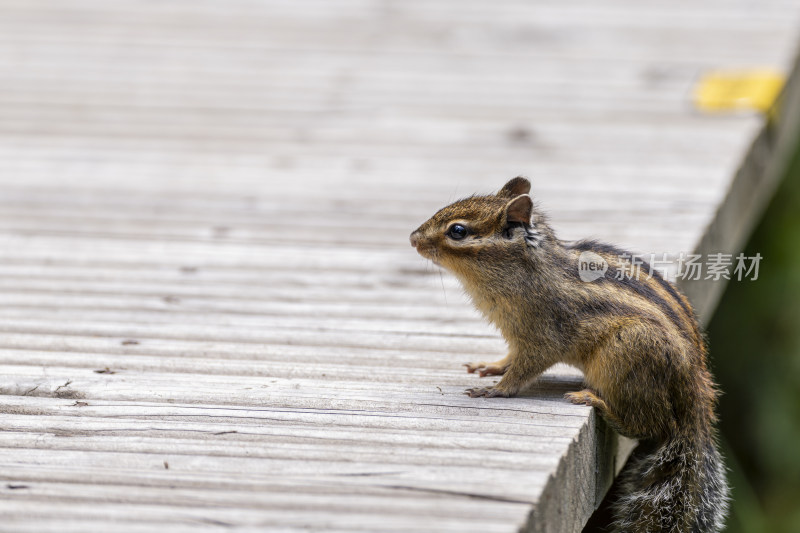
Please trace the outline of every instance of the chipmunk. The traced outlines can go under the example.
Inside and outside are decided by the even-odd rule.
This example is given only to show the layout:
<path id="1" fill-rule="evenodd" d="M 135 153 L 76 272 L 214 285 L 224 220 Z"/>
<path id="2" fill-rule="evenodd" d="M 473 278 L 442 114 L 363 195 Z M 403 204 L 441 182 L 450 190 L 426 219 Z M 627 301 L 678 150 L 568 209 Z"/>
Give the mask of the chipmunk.
<path id="1" fill-rule="evenodd" d="M 715 417 L 716 389 L 706 365 L 706 347 L 695 314 L 687 298 L 646 263 L 613 246 L 590 240 L 569 243 L 559 240 L 529 194 L 531 186 L 527 179 L 517 176 L 494 195 L 472 196 L 443 208 L 411 234 L 410 241 L 419 254 L 455 274 L 479 311 L 501 331 L 508 345 L 508 355 L 497 362 L 466 363 L 467 371 L 482 376 L 503 375 L 497 385 L 467 389 L 471 397 L 508 397 L 516 394 L 552 365 L 561 361 L 582 370 L 587 388 L 564 395 L 572 403 L 592 406 L 620 434 L 640 441 L 620 476 L 621 496 L 614 505 L 614 528 L 626 532 L 720 532 L 729 504 L 724 464 L 716 445 Z M 582 253 L 608 265 L 593 281 L 583 281 L 578 266 Z"/>

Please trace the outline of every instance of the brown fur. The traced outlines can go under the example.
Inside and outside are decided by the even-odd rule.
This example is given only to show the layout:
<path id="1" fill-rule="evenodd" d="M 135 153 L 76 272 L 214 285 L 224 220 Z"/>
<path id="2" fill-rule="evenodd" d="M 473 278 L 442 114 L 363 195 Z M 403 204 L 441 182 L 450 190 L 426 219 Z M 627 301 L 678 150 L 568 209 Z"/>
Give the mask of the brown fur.
<path id="1" fill-rule="evenodd" d="M 501 331 L 509 346 L 508 356 L 494 363 L 467 363 L 467 372 L 504 376 L 496 385 L 467 390 L 469 396 L 504 397 L 515 395 L 554 363 L 563 362 L 582 369 L 588 389 L 565 395 L 571 402 L 594 406 L 617 432 L 642 442 L 622 475 L 625 492 L 617 506 L 616 525 L 618 531 L 655 532 L 719 531 L 728 505 L 724 470 L 714 442 L 715 387 L 706 366 L 706 347 L 695 316 L 687 299 L 646 264 L 634 266 L 628 253 L 595 241 L 561 242 L 529 198 L 530 183 L 522 177 L 512 179 L 495 195 L 475 196 L 447 205 L 411 234 L 411 241 L 421 255 L 449 270 L 458 278 L 478 309 Z M 605 275 L 591 283 L 580 280 L 577 260 L 582 252 L 596 253 L 609 264 Z M 468 230 L 463 238 L 453 234 L 453 224 L 459 224 Z M 619 275 L 621 271 L 635 274 L 630 279 Z"/>

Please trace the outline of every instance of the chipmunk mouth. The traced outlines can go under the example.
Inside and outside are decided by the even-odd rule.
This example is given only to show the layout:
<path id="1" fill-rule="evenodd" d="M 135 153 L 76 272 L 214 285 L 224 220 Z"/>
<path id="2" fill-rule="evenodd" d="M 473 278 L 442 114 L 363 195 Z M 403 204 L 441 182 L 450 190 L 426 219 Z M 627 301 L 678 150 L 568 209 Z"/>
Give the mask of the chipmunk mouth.
<path id="1" fill-rule="evenodd" d="M 424 258 L 429 260 L 439 267 L 442 267 L 441 263 L 437 259 L 437 255 L 434 250 L 424 246 L 418 245 L 415 248 L 419 255 Z"/>
<path id="2" fill-rule="evenodd" d="M 436 264 L 440 266 L 436 258 L 435 254 L 429 249 L 425 247 L 419 246 L 415 248 L 419 255 L 426 259 L 430 260 Z"/>

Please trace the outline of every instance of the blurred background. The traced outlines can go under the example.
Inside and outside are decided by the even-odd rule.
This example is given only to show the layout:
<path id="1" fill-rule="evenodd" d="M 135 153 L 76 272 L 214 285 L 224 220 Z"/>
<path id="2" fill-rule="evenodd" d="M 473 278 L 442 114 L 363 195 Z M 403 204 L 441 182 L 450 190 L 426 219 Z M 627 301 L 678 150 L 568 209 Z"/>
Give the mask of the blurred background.
<path id="1" fill-rule="evenodd" d="M 719 410 L 724 449 L 727 458 L 733 492 L 732 514 L 727 530 L 733 532 L 776 532 L 787 533 L 800 531 L 800 146 L 777 193 L 745 248 L 745 255 L 752 256 L 759 252 L 764 257 L 758 281 L 729 284 L 708 328 L 712 369 L 722 391 Z"/>

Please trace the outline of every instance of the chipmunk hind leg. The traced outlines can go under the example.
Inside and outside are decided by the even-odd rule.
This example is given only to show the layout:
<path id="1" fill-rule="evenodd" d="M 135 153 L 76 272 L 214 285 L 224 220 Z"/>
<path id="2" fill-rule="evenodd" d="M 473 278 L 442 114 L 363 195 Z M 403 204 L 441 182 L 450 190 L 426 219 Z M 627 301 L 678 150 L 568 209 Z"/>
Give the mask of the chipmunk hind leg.
<path id="1" fill-rule="evenodd" d="M 672 392 L 673 384 L 686 378 L 680 367 L 680 345 L 674 345 L 661 331 L 649 324 L 631 324 L 611 331 L 602 342 L 595 346 L 586 359 L 583 368 L 588 390 L 570 394 L 566 397 L 575 403 L 584 403 L 597 408 L 599 413 L 619 433 L 632 439 L 663 439 L 675 434 L 678 428 L 677 416 L 683 412 L 677 411 Z"/>

